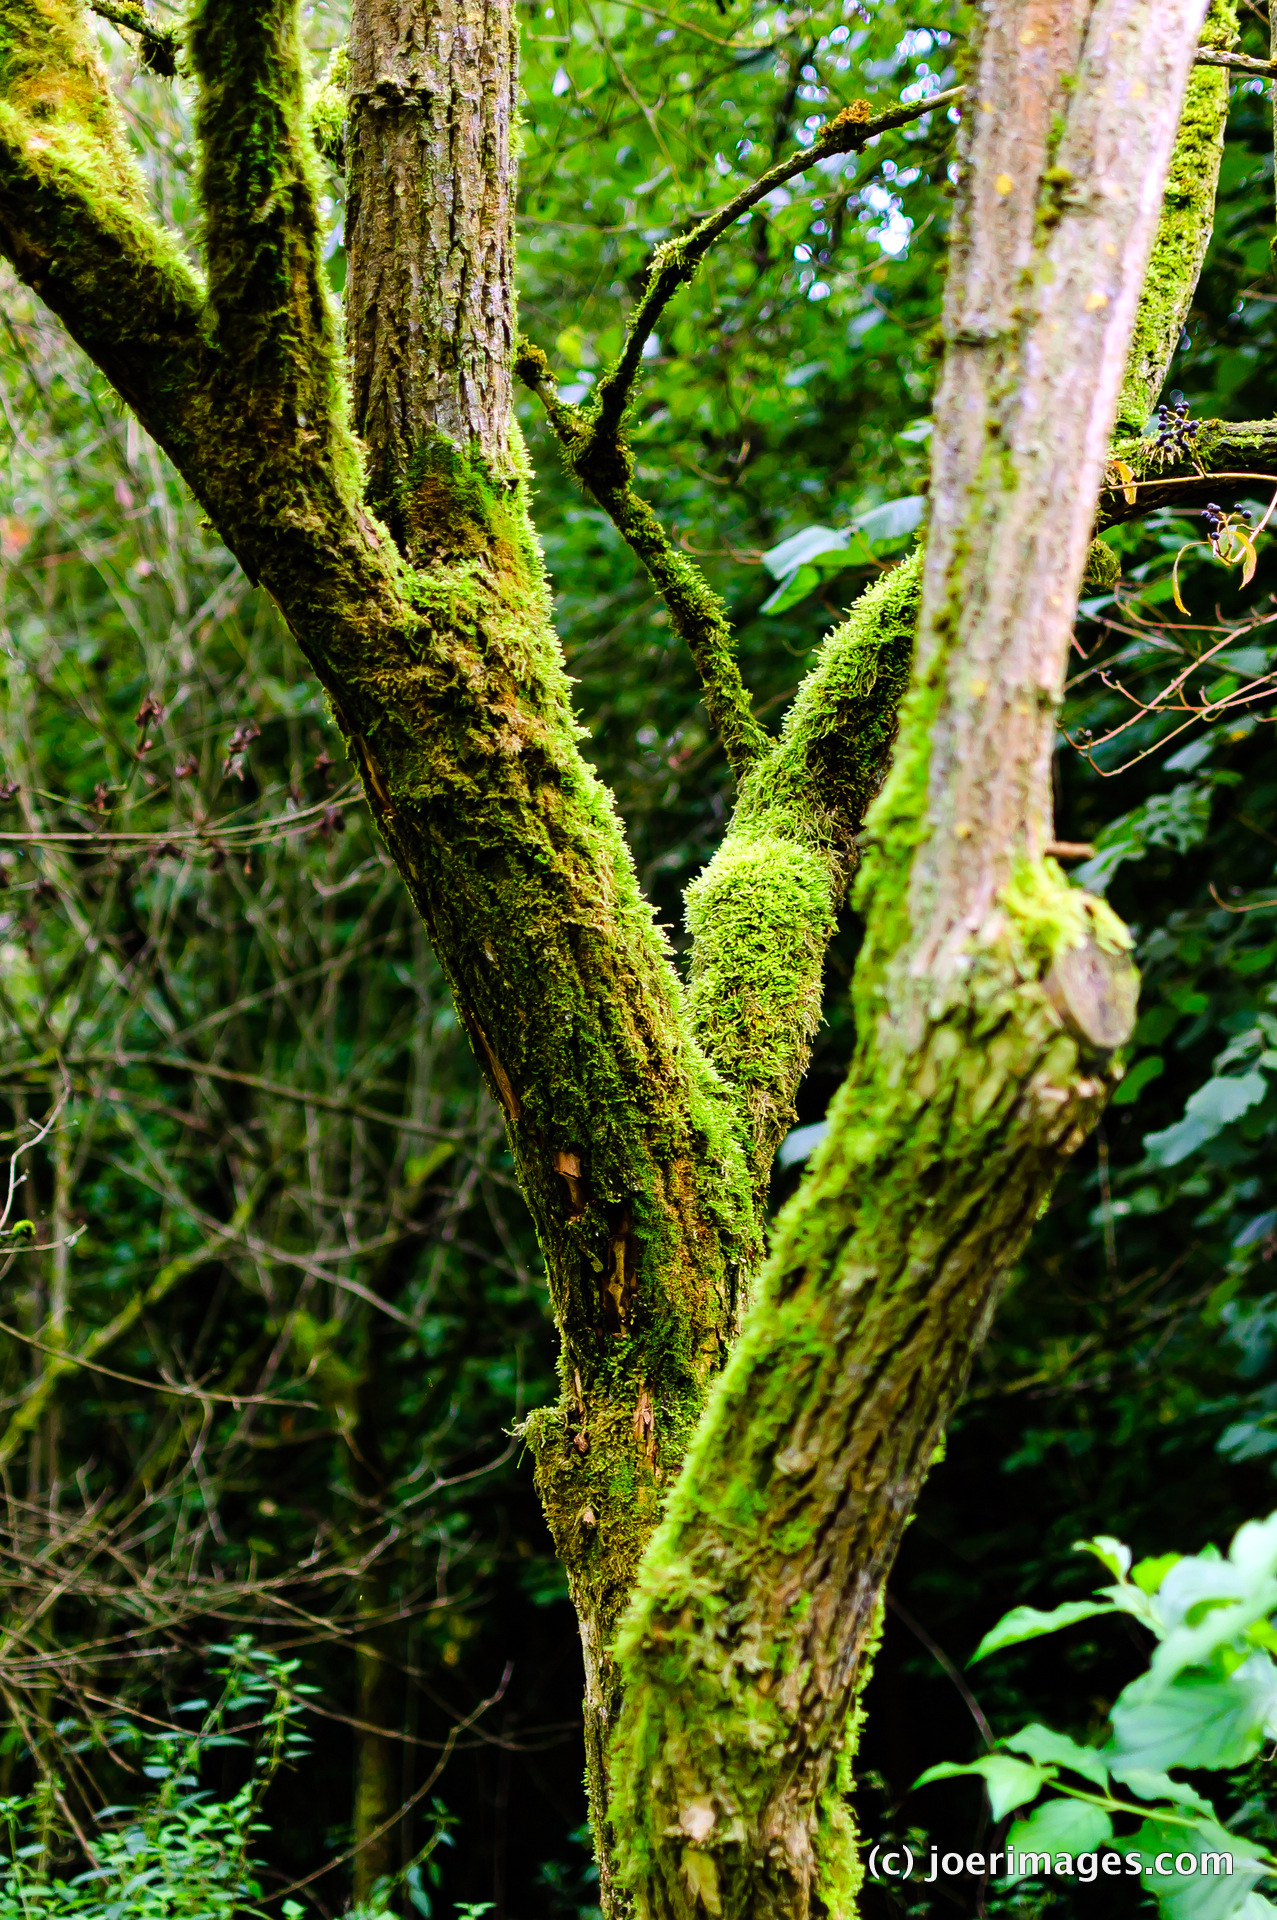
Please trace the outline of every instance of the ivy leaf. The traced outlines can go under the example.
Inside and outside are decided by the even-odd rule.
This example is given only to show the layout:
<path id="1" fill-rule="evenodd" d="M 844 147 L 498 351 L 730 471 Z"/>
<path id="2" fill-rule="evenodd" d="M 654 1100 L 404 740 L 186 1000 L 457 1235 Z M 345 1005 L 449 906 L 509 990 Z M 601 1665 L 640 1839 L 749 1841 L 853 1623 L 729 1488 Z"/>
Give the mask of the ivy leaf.
<path id="1" fill-rule="evenodd" d="M 1168 847 L 1183 854 L 1199 843 L 1208 831 L 1213 795 L 1211 785 L 1183 782 L 1169 793 L 1156 795 L 1139 807 L 1111 822 L 1096 838 L 1096 853 L 1076 870 L 1077 881 L 1089 891 L 1103 894 L 1121 863 L 1143 858 L 1152 847 Z"/>
<path id="2" fill-rule="evenodd" d="M 1222 1076 L 1211 1079 L 1187 1100 L 1184 1117 L 1169 1128 L 1145 1136 L 1143 1144 L 1146 1152 L 1156 1165 L 1169 1168 L 1178 1164 L 1264 1098 L 1267 1092 L 1267 1081 L 1262 1073 L 1253 1070 L 1240 1076 Z"/>
<path id="3" fill-rule="evenodd" d="M 973 1664 L 993 1653 L 1016 1644 L 1057 1631 L 1082 1620 L 1118 1611 L 1111 1602 L 1069 1601 L 1045 1612 L 1028 1606 L 1015 1607 L 999 1621 L 981 1641 L 969 1664 Z"/>

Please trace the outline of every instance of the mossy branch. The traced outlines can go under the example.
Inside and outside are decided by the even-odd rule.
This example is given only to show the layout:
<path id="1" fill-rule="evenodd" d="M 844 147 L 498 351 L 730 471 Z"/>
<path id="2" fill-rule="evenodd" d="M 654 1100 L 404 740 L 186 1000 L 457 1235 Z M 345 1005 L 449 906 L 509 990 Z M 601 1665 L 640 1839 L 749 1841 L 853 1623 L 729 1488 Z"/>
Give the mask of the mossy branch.
<path id="1" fill-rule="evenodd" d="M 91 10 L 116 26 L 138 36 L 140 62 L 148 70 L 161 77 L 174 78 L 180 67 L 181 46 L 179 36 L 171 30 L 156 25 L 140 4 L 133 4 L 131 0 L 90 0 Z"/>
<path id="2" fill-rule="evenodd" d="M 858 886 L 867 929 L 854 980 L 856 1056 L 807 1179 L 781 1220 L 745 1327 L 690 1449 L 617 1640 L 627 1697 L 613 1750 L 615 1818 L 623 1877 L 644 1920 L 694 1920 L 703 1911 L 773 1920 L 820 1910 L 852 1915 L 857 1863 L 831 1818 L 858 1668 L 868 1652 L 881 1585 L 1010 1266 L 1064 1163 L 1102 1110 L 1112 1050 L 1134 1027 L 1134 975 L 1113 915 L 1071 887 L 1043 850 L 1051 837 L 1050 750 L 1084 555 L 1132 315 L 1156 220 L 1143 186 L 1166 169 L 1205 0 L 1096 0 L 1093 48 L 1076 65 L 1066 39 L 1026 55 L 1019 9 L 987 7 L 974 86 L 989 112 L 965 116 L 946 301 L 947 356 L 937 404 L 928 543 L 913 674 L 890 779 L 869 818 L 873 845 Z M 1027 289 L 1021 263 L 1037 239 L 1056 169 L 1088 181 L 1120 141 L 1125 163 L 1097 219 L 1090 197 L 1063 209 L 1042 242 L 1043 271 Z M 1105 989 L 1089 1007 L 1073 992 L 1082 960 Z M 1087 289 L 1107 289 L 1080 319 Z"/>
<path id="3" fill-rule="evenodd" d="M 4 37 L 0 42 L 0 251 L 55 312 L 128 402 L 145 414 L 160 390 L 175 394 L 198 385 L 207 375 L 207 354 L 201 335 L 204 289 L 176 238 L 155 220 L 119 113 L 82 13 L 70 0 L 6 0 Z"/>
<path id="4" fill-rule="evenodd" d="M 1163 455 L 1154 438 L 1118 439 L 1112 453 L 1130 469 L 1133 479 L 1106 484 L 1099 496 L 1097 522 L 1099 529 L 1139 519 L 1158 509 L 1198 509 L 1213 500 L 1225 501 L 1239 492 L 1254 492 L 1256 487 L 1277 486 L 1277 420 L 1242 422 L 1198 421 L 1192 457 Z"/>
<path id="5" fill-rule="evenodd" d="M 344 392 L 336 371 L 335 331 L 320 252 L 319 183 L 307 101 L 296 0 L 269 0 L 261 6 L 245 7 L 232 0 L 203 0 L 194 17 L 190 46 L 200 90 L 197 108 L 203 235 L 215 343 L 239 378 L 277 381 L 279 401 L 313 420 L 318 410 L 336 422 L 344 416 Z"/>
<path id="6" fill-rule="evenodd" d="M 921 586 L 920 550 L 873 584 L 826 639 L 785 720 L 777 747 L 744 780 L 724 842 L 686 896 L 692 947 L 688 1005 L 694 1036 L 743 1105 L 758 1205 L 763 1205 L 775 1152 L 794 1118 L 794 1102 L 820 1016 L 824 958 L 858 855 L 857 837 L 889 767 L 911 664 Z"/>
<path id="7" fill-rule="evenodd" d="M 693 561 L 674 546 L 650 505 L 634 490 L 632 452 L 618 436 L 608 464 L 593 458 L 582 467 L 578 455 L 591 446 L 584 414 L 557 399 L 547 358 L 540 349 L 521 339 L 516 352 L 515 373 L 537 394 L 562 449 L 566 465 L 604 509 L 642 564 L 669 611 L 673 626 L 688 647 L 701 681 L 706 710 L 738 780 L 769 751 L 772 742 L 755 716 L 740 671 L 726 609 Z"/>
<path id="8" fill-rule="evenodd" d="M 1120 432 L 1141 432 L 1160 394 L 1194 296 L 1213 226 L 1217 189 L 1229 103 L 1228 78 L 1214 57 L 1226 58 L 1237 33 L 1237 0 L 1214 0 L 1204 26 L 1197 67 L 1190 77 L 1166 186 L 1160 220 L 1137 311 L 1126 373 L 1118 401 L 1117 426 Z"/>
<path id="9" fill-rule="evenodd" d="M 1196 65 L 1229 69 L 1252 75 L 1267 77 L 1277 76 L 1277 60 L 1271 59 L 1266 61 L 1244 54 L 1212 48 L 1202 48 L 1196 57 Z"/>

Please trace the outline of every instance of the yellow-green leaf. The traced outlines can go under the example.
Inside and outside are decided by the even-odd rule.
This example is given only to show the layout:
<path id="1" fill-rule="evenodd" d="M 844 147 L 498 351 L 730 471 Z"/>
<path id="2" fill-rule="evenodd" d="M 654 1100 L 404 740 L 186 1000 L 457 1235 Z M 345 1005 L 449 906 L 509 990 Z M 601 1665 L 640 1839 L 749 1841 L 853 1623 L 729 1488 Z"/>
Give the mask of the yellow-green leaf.
<path id="1" fill-rule="evenodd" d="M 1115 459 L 1112 463 L 1112 467 L 1122 485 L 1122 490 L 1127 504 L 1135 506 L 1137 497 L 1137 492 L 1134 473 L 1131 467 L 1121 459 Z"/>
<path id="2" fill-rule="evenodd" d="M 1174 602 L 1179 611 L 1187 616 L 1189 611 L 1185 605 L 1180 593 L 1178 581 L 1178 570 L 1180 561 L 1184 553 L 1190 549 L 1187 545 L 1180 549 L 1176 556 L 1172 572 L 1172 590 Z"/>

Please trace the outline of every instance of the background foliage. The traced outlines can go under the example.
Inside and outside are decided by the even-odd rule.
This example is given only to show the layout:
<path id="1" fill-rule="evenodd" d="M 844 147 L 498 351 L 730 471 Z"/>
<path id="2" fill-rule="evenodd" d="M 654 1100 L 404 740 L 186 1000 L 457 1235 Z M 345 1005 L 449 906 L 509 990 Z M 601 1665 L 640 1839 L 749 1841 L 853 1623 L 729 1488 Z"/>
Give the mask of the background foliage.
<path id="1" fill-rule="evenodd" d="M 589 1914 L 575 1625 L 511 1426 L 549 1394 L 553 1357 L 539 1264 L 500 1130 L 423 939 L 360 804 L 321 702 L 269 609 L 212 541 L 168 468 L 34 303 L 9 281 L 0 290 L 0 637 L 3 641 L 0 1083 L 9 1153 L 43 1127 L 6 1220 L 0 1341 L 6 1732 L 0 1781 L 38 1870 L 72 1877 L 86 1862 L 76 1828 L 128 1833 L 150 1788 L 139 1729 L 174 1724 L 229 1634 L 252 1629 L 308 1686 L 310 1745 L 274 1770 L 253 1847 L 260 1898 L 336 1914 L 348 1903 L 355 1764 L 382 1768 L 409 1811 L 395 1831 L 393 1911 L 447 1914 L 488 1901 L 497 1920 Z M 1215 561 L 1196 515 L 1122 530 L 1123 583 L 1085 603 L 1058 775 L 1060 835 L 1098 846 L 1088 877 L 1138 929 L 1145 997 L 1127 1083 L 1042 1222 L 904 1547 L 869 1705 L 860 1817 L 869 1835 L 914 1829 L 966 1851 L 989 1820 L 978 1780 L 908 1789 L 921 1770 L 1037 1718 L 1090 1738 L 1146 1656 L 1142 1639 L 1080 1627 L 964 1674 L 981 1634 L 1008 1605 L 1087 1590 L 1074 1539 L 1117 1530 L 1141 1552 L 1196 1550 L 1276 1503 L 1277 767 L 1271 730 L 1273 546 L 1246 591 Z M 757 710 L 777 720 L 825 628 L 910 537 L 828 536 L 925 487 L 952 123 L 942 109 L 858 157 L 813 168 L 735 229 L 668 313 L 636 407 L 638 482 L 729 604 Z M 677 14 L 620 0 L 539 0 L 525 9 L 521 323 L 577 399 L 615 345 L 650 251 L 857 95 L 885 103 L 948 85 L 961 65 L 967 15 L 955 4 L 680 5 Z M 678 943 L 682 890 L 717 841 L 731 791 L 678 642 L 618 535 L 567 480 L 531 398 L 521 405 L 560 626 L 597 766 L 617 792 L 646 885 Z M 1216 235 L 1172 377 L 1197 417 L 1273 413 L 1272 123 L 1258 82 L 1236 85 Z M 166 217 L 187 223 L 187 104 L 102 27 L 127 112 Z M 866 1913 L 1130 1906 L 1123 1888 L 990 1890 L 960 1883 L 866 1895 Z M 829 964 L 826 1019 L 799 1113 L 817 1126 L 850 1049 L 845 988 L 858 934 L 850 915 Z M 197 1777 L 224 1808 L 253 1777 L 252 1746 L 203 1746 Z M 1208 707 L 1180 732 L 1147 702 L 1207 651 L 1184 685 Z M 322 6 L 307 15 L 317 79 L 342 21 Z M 341 180 L 331 175 L 329 268 L 341 288 Z M 775 1179 L 782 1199 L 811 1134 L 799 1129 Z M 1265 54 L 1267 26 L 1251 7 L 1243 46 Z"/>

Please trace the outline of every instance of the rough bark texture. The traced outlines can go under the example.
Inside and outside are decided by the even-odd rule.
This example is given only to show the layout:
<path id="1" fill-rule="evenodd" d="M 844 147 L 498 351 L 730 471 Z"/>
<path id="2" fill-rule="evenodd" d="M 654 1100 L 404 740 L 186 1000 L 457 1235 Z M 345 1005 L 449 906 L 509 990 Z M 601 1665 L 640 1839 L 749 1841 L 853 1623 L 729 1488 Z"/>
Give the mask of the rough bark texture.
<path id="1" fill-rule="evenodd" d="M 857 1053 L 812 1173 L 784 1217 L 760 1292 L 647 1556 L 620 1642 L 627 1697 L 613 1759 L 623 1875 L 647 1920 L 689 1920 L 705 1912 L 758 1920 L 850 1913 L 859 1875 L 839 1778 L 851 1701 L 880 1585 L 1008 1271 L 1066 1158 L 1098 1115 L 1111 1079 L 1106 1063 L 1133 1026 L 1135 987 L 1126 934 L 1104 906 L 1071 889 L 1044 851 L 1051 838 L 1049 763 L 1076 598 L 1140 287 L 1204 0 L 989 0 L 964 122 L 917 656 L 893 773 L 873 813 L 858 897 L 869 923 L 856 977 Z"/>
<path id="2" fill-rule="evenodd" d="M 415 0 L 355 0 L 349 44 L 347 246 L 357 268 L 347 291 L 346 320 L 356 424 L 370 451 L 369 498 L 384 511 L 402 545 L 412 523 L 412 505 L 399 496 L 417 480 L 416 465 L 440 435 L 458 452 L 480 452 L 495 475 L 512 477 L 511 361 L 514 333 L 512 131 L 517 111 L 518 44 L 510 0 L 441 0 L 427 8 Z M 427 496 L 417 510 L 429 521 L 432 504 Z"/>

